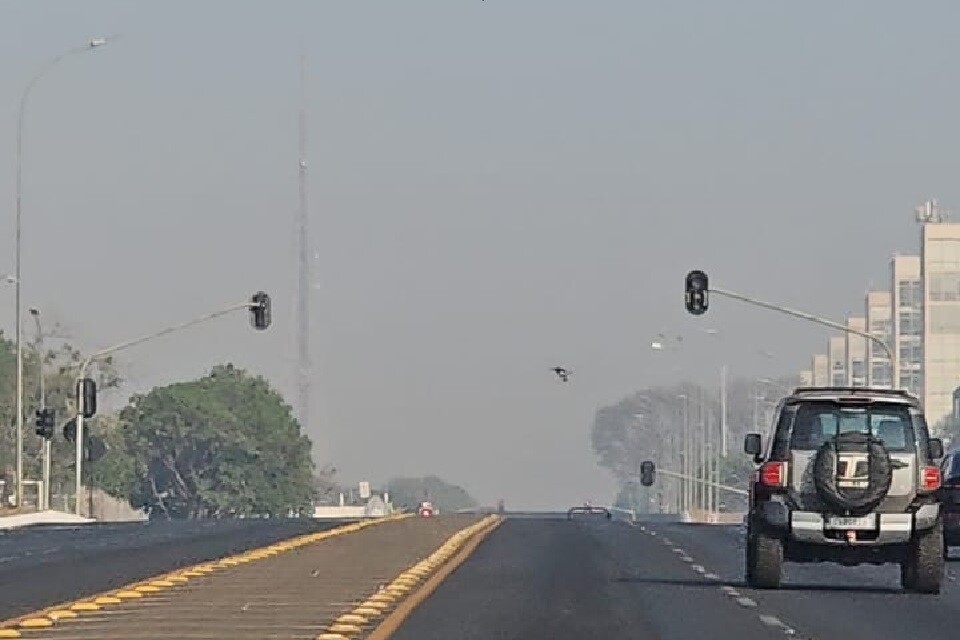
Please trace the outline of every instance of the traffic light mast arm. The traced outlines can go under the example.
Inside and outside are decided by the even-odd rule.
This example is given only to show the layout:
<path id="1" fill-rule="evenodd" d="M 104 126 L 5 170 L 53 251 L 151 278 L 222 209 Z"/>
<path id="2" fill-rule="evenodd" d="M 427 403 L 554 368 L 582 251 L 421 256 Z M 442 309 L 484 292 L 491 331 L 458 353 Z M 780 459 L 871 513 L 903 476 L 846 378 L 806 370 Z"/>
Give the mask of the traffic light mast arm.
<path id="1" fill-rule="evenodd" d="M 683 474 L 660 468 L 657 468 L 656 472 L 667 476 L 679 479 L 684 479 L 698 483 L 711 486 L 734 493 L 741 495 L 749 495 L 749 492 L 746 490 L 696 477 Z"/>
<path id="2" fill-rule="evenodd" d="M 891 362 L 892 376 L 892 385 L 894 389 L 899 389 L 899 368 L 898 361 L 893 348 L 882 339 L 870 333 L 856 329 L 834 321 L 801 311 L 767 302 L 734 292 L 714 287 L 710 287 L 709 292 L 719 295 L 802 319 L 869 339 L 883 348 Z"/>
<path id="3" fill-rule="evenodd" d="M 80 366 L 78 380 L 83 380 L 86 376 L 86 370 L 94 362 L 105 358 L 115 353 L 222 316 L 240 310 L 249 310 L 256 304 L 250 301 L 245 301 L 228 307 L 138 338 L 122 342 L 94 353 L 87 357 Z M 83 425 L 84 418 L 83 393 L 77 396 L 76 437 L 76 451 L 75 455 L 76 473 L 75 496 L 75 514 L 80 515 L 80 500 L 82 489 L 82 476 L 81 472 L 84 440 Z"/>

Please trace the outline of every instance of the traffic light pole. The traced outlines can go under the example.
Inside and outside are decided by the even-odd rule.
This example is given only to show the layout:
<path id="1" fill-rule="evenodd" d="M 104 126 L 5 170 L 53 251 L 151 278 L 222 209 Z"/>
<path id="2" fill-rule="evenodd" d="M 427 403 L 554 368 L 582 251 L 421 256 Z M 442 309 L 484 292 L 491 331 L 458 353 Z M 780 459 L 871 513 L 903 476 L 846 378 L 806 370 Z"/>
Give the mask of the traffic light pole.
<path id="1" fill-rule="evenodd" d="M 78 377 L 78 382 L 85 378 L 87 369 L 92 363 L 101 360 L 118 352 L 220 317 L 239 310 L 254 310 L 262 304 L 269 305 L 269 298 L 265 301 L 245 301 L 183 323 L 178 324 L 148 335 L 123 342 L 96 352 L 85 359 L 81 364 Z M 82 488 L 82 467 L 84 443 L 84 394 L 80 392 L 77 396 L 75 467 L 76 471 L 75 486 L 75 498 L 74 513 L 80 516 L 80 511 Z"/>
<path id="2" fill-rule="evenodd" d="M 708 291 L 719 295 L 809 321 L 848 333 L 851 333 L 872 341 L 884 349 L 890 360 L 891 364 L 892 388 L 900 389 L 900 372 L 898 355 L 893 348 L 882 339 L 877 336 L 867 332 L 852 328 L 840 323 L 804 312 L 767 302 L 734 292 L 714 287 L 709 287 Z"/>
<path id="3" fill-rule="evenodd" d="M 697 483 L 701 483 L 704 486 L 715 488 L 719 490 L 723 490 L 740 495 L 750 495 L 747 490 L 742 489 L 710 480 L 703 479 L 689 475 L 660 468 L 656 468 L 656 473 L 660 474 L 680 480 L 685 480 Z"/>

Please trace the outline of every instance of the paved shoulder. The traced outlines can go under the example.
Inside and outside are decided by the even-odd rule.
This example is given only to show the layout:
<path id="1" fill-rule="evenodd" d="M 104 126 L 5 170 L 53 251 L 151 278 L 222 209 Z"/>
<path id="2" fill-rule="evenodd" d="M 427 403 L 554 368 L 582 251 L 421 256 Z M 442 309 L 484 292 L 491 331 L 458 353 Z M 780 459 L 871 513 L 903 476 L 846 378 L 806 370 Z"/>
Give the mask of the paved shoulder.
<path id="1" fill-rule="evenodd" d="M 784 632 L 762 623 L 756 611 L 740 605 L 722 591 L 716 582 L 703 576 L 656 537 L 621 523 L 570 522 L 563 520 L 508 520 L 426 601 L 417 608 L 393 636 L 392 640 L 472 639 L 572 639 L 593 638 L 642 640 L 664 638 L 783 638 Z"/>

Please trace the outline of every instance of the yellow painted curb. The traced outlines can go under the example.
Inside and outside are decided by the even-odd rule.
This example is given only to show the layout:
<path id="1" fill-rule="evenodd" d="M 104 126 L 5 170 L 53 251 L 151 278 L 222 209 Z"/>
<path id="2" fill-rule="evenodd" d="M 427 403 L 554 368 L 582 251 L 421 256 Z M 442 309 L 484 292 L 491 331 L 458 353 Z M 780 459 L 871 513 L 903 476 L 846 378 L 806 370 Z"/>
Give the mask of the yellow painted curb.
<path id="1" fill-rule="evenodd" d="M 328 631 L 333 633 L 350 634 L 354 634 L 362 632 L 362 628 L 358 626 L 349 624 L 332 624 L 328 629 Z"/>
<path id="2" fill-rule="evenodd" d="M 155 580 L 150 582 L 151 585 L 159 587 L 167 588 L 175 586 L 174 582 L 167 579 L 161 579 Z"/>
<path id="3" fill-rule="evenodd" d="M 110 605 L 119 604 L 123 601 L 120 598 L 112 596 L 103 596 L 95 598 L 93 602 L 98 605 Z"/>
<path id="4" fill-rule="evenodd" d="M 38 617 L 34 618 L 26 618 L 19 623 L 20 628 L 25 629 L 31 629 L 48 628 L 54 625 L 53 621 L 45 617 Z"/>
<path id="5" fill-rule="evenodd" d="M 430 557 L 437 558 L 449 555 L 448 559 L 407 597 L 400 602 L 395 609 L 366 636 L 366 640 L 387 640 L 418 605 L 430 595 L 442 582 L 451 573 L 459 567 L 489 534 L 498 527 L 502 520 L 499 516 L 491 515 L 468 527 L 454 534 Z M 388 589 L 395 589 L 405 583 L 404 574 L 401 574 Z"/>
<path id="6" fill-rule="evenodd" d="M 367 619 L 363 616 L 354 613 L 341 615 L 333 621 L 338 624 L 344 624 L 363 625 L 367 623 Z"/>
<path id="7" fill-rule="evenodd" d="M 93 602 L 79 602 L 70 606 L 69 609 L 76 612 L 84 612 L 99 611 L 101 607 Z"/>
<path id="8" fill-rule="evenodd" d="M 144 593 L 155 593 L 160 591 L 160 588 L 152 585 L 146 584 L 148 585 L 139 585 L 134 587 L 134 590 Z"/>
<path id="9" fill-rule="evenodd" d="M 121 599 L 136 599 L 143 598 L 144 594 L 140 592 L 133 590 L 122 590 L 114 593 L 114 596 Z"/>
<path id="10" fill-rule="evenodd" d="M 361 606 L 355 609 L 354 609 L 352 613 L 367 618 L 377 617 L 384 614 L 381 610 L 375 608 L 369 607 Z"/>
<path id="11" fill-rule="evenodd" d="M 363 602 L 360 606 L 364 608 L 378 609 L 380 610 L 385 609 L 389 609 L 393 604 L 392 602 L 374 601 L 368 601 Z"/>
<path id="12" fill-rule="evenodd" d="M 70 619 L 76 618 L 79 616 L 76 612 L 68 610 L 53 610 L 46 615 L 53 620 Z"/>
<path id="13" fill-rule="evenodd" d="M 0 628 L 0 638 L 17 638 L 21 637 L 20 632 L 14 629 L 4 628 Z"/>
<path id="14" fill-rule="evenodd" d="M 324 633 L 317 636 L 317 640 L 348 640 L 347 636 L 337 633 Z"/>

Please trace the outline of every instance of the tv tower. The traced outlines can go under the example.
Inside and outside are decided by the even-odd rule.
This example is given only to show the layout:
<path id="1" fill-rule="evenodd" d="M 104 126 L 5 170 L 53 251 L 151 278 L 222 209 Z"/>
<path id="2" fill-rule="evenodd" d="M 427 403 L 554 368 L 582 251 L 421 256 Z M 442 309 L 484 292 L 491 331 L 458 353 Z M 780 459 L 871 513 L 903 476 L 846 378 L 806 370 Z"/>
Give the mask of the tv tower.
<path id="1" fill-rule="evenodd" d="M 304 433 L 310 434 L 310 390 L 311 368 L 309 342 L 310 320 L 310 284 L 308 239 L 307 174 L 306 62 L 305 53 L 300 55 L 300 98 L 299 121 L 299 217 L 298 232 L 299 256 L 298 260 L 297 341 L 298 358 L 297 373 L 299 422 Z"/>

